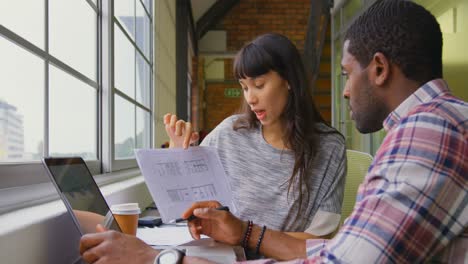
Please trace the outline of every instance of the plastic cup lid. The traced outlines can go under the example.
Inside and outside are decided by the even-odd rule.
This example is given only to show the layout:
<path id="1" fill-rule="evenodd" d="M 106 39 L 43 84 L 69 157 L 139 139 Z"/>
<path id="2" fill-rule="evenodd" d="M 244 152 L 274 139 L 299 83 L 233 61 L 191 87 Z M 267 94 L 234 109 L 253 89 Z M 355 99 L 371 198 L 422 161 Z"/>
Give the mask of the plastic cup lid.
<path id="1" fill-rule="evenodd" d="M 112 205 L 110 209 L 111 209 L 112 213 L 117 214 L 140 214 L 141 212 L 138 203 L 126 203 L 122 204 L 118 204 Z"/>

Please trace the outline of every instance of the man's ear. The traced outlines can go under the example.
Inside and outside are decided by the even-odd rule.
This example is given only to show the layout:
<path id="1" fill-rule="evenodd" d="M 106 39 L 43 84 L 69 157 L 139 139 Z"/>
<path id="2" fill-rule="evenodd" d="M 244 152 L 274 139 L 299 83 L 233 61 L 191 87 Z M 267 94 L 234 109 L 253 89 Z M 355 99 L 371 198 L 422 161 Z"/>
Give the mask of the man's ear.
<path id="1" fill-rule="evenodd" d="M 373 79 L 375 84 L 379 86 L 381 86 L 387 81 L 390 76 L 390 63 L 386 56 L 382 53 L 378 52 L 374 54 L 372 61 L 373 65 L 372 78 Z"/>

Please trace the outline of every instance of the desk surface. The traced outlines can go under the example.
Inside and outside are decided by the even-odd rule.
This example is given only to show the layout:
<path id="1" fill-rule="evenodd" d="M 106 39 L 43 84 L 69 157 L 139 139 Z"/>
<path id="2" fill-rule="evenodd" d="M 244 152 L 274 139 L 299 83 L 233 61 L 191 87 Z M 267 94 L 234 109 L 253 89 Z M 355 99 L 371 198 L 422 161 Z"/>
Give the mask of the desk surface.
<path id="1" fill-rule="evenodd" d="M 137 237 L 139 238 L 156 249 L 164 249 L 174 247 L 186 250 L 187 256 L 194 256 L 208 259 L 217 263 L 231 263 L 237 261 L 245 260 L 245 254 L 243 248 L 239 246 L 234 247 L 221 243 L 217 242 L 212 239 L 207 237 L 199 240 L 193 240 L 188 232 L 187 228 L 183 226 L 177 227 L 172 226 L 170 227 L 140 228 L 137 232 Z"/>
<path id="2" fill-rule="evenodd" d="M 199 240 L 193 240 L 190 235 L 186 226 L 186 223 L 179 223 L 175 225 L 163 225 L 159 228 L 138 228 L 137 236 L 148 244 L 152 245 L 153 248 L 159 249 L 163 249 L 175 246 L 186 250 L 188 256 L 196 256 L 206 258 L 219 263 L 228 263 L 232 262 L 233 258 L 238 261 L 246 260 L 244 249 L 240 246 L 234 246 L 234 247 L 217 242 L 210 238 L 206 238 Z M 159 216 L 159 212 L 153 208 L 142 211 L 141 217 L 146 216 Z M 163 240 L 169 241 L 171 245 L 154 245 L 154 242 L 162 241 Z M 158 235 L 166 237 L 162 239 L 158 239 L 153 236 L 158 236 Z M 180 238 L 180 242 L 176 240 Z M 227 249 L 233 249 L 231 251 Z"/>

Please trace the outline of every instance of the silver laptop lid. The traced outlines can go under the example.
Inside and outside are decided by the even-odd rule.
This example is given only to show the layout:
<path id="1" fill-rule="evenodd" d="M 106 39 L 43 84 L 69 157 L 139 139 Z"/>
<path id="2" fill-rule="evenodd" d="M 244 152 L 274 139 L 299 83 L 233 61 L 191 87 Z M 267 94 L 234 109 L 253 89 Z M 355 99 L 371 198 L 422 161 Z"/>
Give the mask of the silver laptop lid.
<path id="1" fill-rule="evenodd" d="M 102 224 L 107 228 L 115 230 L 120 232 L 121 230 L 118 224 L 115 220 L 110 210 L 108 205 L 98 187 L 88 168 L 82 158 L 78 157 L 69 157 L 65 158 L 44 158 L 42 161 L 52 181 L 56 187 L 61 197 L 77 226 L 82 234 L 91 233 L 96 232 L 96 224 Z"/>

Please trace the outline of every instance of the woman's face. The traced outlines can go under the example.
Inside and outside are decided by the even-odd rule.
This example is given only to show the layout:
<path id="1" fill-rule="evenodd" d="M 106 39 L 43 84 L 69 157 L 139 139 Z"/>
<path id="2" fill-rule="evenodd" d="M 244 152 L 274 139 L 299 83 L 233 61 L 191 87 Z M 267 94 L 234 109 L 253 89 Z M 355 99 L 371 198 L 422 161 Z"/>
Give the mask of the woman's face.
<path id="1" fill-rule="evenodd" d="M 276 71 L 269 71 L 268 73 L 252 78 L 238 79 L 242 87 L 244 97 L 249 106 L 263 126 L 270 126 L 272 125 L 281 124 L 281 116 L 286 106 L 288 98 L 288 84 Z"/>

